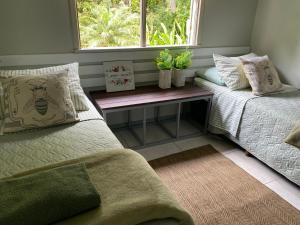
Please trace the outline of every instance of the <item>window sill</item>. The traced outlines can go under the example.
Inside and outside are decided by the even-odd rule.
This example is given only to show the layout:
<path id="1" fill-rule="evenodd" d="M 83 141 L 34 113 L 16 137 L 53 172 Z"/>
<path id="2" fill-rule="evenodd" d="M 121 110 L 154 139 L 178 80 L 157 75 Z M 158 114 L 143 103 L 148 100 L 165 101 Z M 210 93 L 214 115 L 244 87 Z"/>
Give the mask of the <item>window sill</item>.
<path id="1" fill-rule="evenodd" d="M 90 53 L 109 52 L 126 52 L 135 51 L 133 52 L 140 51 L 145 51 L 162 50 L 166 48 L 167 48 L 172 50 L 190 48 L 188 49 L 198 48 L 201 46 L 197 45 L 180 45 L 176 46 L 172 45 L 166 45 L 164 46 L 158 46 L 140 47 L 112 47 L 94 48 L 86 48 L 75 50 L 76 53 Z"/>

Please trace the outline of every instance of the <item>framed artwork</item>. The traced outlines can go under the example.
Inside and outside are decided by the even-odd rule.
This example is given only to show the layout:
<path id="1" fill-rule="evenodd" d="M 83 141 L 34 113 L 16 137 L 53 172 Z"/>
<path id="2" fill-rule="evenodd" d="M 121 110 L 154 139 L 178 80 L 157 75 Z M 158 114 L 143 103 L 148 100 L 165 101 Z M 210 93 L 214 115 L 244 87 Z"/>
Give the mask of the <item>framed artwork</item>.
<path id="1" fill-rule="evenodd" d="M 135 88 L 134 76 L 133 65 L 132 61 L 114 61 L 112 62 L 104 62 L 104 69 L 106 84 L 106 91 L 109 92 L 113 92 L 129 90 L 134 90 Z"/>

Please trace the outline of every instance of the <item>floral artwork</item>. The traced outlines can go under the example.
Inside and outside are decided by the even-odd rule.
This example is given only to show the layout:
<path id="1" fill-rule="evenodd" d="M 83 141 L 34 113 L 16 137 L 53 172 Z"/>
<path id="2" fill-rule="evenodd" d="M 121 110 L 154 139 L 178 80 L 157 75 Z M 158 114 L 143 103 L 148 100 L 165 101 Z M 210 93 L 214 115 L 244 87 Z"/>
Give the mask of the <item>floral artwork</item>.
<path id="1" fill-rule="evenodd" d="M 134 76 L 133 67 L 132 61 L 115 61 L 113 62 L 104 62 L 104 68 L 106 83 L 106 91 L 109 92 L 121 91 L 130 90 L 134 90 L 135 88 Z"/>

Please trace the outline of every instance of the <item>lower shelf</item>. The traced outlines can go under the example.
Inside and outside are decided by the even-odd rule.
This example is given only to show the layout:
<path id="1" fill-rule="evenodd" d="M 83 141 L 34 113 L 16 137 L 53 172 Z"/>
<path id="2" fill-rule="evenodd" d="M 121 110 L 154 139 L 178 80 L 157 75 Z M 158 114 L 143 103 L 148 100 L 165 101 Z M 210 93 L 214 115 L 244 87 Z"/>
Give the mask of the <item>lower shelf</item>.
<path id="1" fill-rule="evenodd" d="M 159 123 L 155 122 L 147 122 L 146 144 L 144 146 L 140 143 L 142 139 L 143 130 L 141 125 L 134 125 L 130 128 L 126 127 L 113 128 L 112 130 L 124 147 L 129 148 L 135 149 L 139 149 L 151 146 L 170 142 L 176 140 L 187 138 L 195 136 L 204 135 L 202 131 L 202 127 L 195 121 L 191 121 L 182 119 L 180 122 L 180 129 L 179 138 L 174 138 L 176 131 L 176 121 L 168 119 L 169 120 L 160 120 Z"/>

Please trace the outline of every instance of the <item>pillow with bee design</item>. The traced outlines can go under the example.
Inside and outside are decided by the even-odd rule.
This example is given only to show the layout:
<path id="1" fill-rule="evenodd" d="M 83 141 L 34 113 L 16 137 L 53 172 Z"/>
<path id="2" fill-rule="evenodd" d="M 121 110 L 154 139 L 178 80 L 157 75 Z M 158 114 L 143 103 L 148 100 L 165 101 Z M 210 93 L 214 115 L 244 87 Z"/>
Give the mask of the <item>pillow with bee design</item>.
<path id="1" fill-rule="evenodd" d="M 2 126 L 2 133 L 16 132 L 22 130 L 50 126 L 78 121 L 77 113 L 72 102 L 68 85 L 68 79 L 66 71 L 65 73 L 42 75 L 30 75 L 8 78 L 1 81 L 2 91 L 3 95 L 2 97 L 4 104 L 3 106 L 4 110 L 4 122 Z"/>
<path id="2" fill-rule="evenodd" d="M 279 78 L 279 76 L 274 66 L 271 61 L 270 61 L 268 56 L 263 56 L 261 57 L 254 57 L 250 59 L 244 59 L 242 58 L 241 60 L 243 64 L 243 68 L 246 75 L 252 88 L 252 91 L 254 95 L 263 95 L 269 93 L 280 91 L 282 87 L 282 84 Z"/>
<path id="3" fill-rule="evenodd" d="M 35 69 L 13 70 L 0 70 L 0 83 L 2 79 L 10 78 L 19 76 L 36 75 L 40 75 L 45 74 L 43 75 L 52 74 L 57 74 L 63 71 L 67 70 L 68 78 L 68 82 L 71 98 L 73 102 L 75 109 L 79 111 L 85 111 L 89 110 L 89 107 L 83 90 L 80 84 L 80 79 L 78 70 L 79 66 L 79 65 L 79 62 L 71 63 L 70 64 L 47 67 Z"/>

